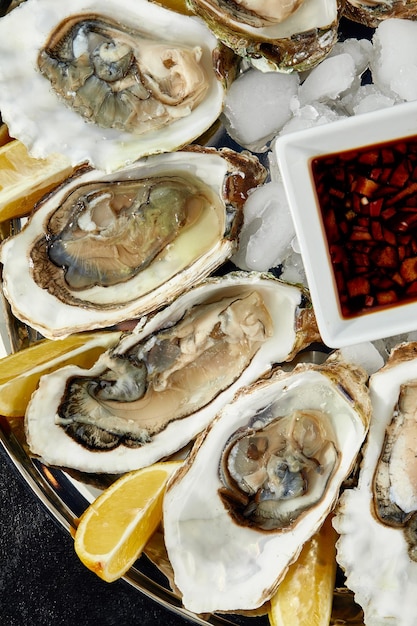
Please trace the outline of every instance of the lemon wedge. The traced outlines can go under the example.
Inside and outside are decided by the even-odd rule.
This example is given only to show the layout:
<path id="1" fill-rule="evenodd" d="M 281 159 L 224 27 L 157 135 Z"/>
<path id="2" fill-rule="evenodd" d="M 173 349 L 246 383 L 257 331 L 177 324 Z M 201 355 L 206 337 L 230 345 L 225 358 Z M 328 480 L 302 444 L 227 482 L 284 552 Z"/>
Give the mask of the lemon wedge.
<path id="1" fill-rule="evenodd" d="M 328 626 L 330 621 L 336 572 L 335 545 L 337 535 L 331 524 L 331 518 L 328 517 L 322 527 L 304 546 L 296 562 L 291 565 L 285 577 L 279 586 L 277 591 L 271 599 L 268 615 L 271 626 Z"/>
<path id="2" fill-rule="evenodd" d="M 181 460 L 171 462 L 160 462 L 148 467 L 127 473 L 112 484 L 88 507 L 81 517 L 75 533 L 74 542 L 75 550 L 82 563 L 105 581 L 111 582 L 123 576 L 140 555 L 147 542 L 157 528 L 162 518 L 162 505 L 167 481 L 182 464 Z"/>
<path id="3" fill-rule="evenodd" d="M 116 344 L 121 335 L 119 331 L 107 332 L 98 332 L 74 334 L 61 340 L 42 340 L 29 347 L 0 359 L 0 415 L 7 417 L 18 417 L 24 415 L 32 393 L 36 388 L 41 376 L 69 364 L 73 364 L 86 368 L 92 367 L 100 354 L 110 347 Z"/>
<path id="4" fill-rule="evenodd" d="M 71 174 L 72 168 L 67 157 L 58 154 L 54 154 L 45 159 L 36 159 L 30 156 L 24 145 L 17 140 L 13 140 L 0 147 L 0 221 L 20 217 L 29 214 L 37 201 L 48 192 Z"/>

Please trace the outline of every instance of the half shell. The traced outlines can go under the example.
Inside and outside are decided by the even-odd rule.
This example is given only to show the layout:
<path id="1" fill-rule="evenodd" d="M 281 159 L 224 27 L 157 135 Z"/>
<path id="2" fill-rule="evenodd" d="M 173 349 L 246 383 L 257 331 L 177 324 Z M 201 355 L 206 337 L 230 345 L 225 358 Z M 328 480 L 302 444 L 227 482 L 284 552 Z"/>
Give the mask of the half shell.
<path id="1" fill-rule="evenodd" d="M 218 415 L 196 444 L 189 458 L 168 487 L 164 505 L 164 528 L 166 545 L 175 576 L 175 583 L 182 593 L 184 606 L 193 612 L 229 611 L 257 608 L 271 597 L 291 562 L 295 560 L 303 545 L 318 529 L 336 502 L 342 482 L 349 474 L 365 436 L 370 415 L 370 403 L 366 386 L 367 374 L 359 367 L 350 365 L 334 354 L 322 366 L 298 365 L 290 374 L 276 369 L 272 375 L 242 390 Z"/>
<path id="2" fill-rule="evenodd" d="M 355 593 L 355 600 L 364 610 L 366 626 L 413 626 L 417 621 L 417 609 L 415 601 L 415 593 L 417 586 L 417 473 L 416 462 L 417 422 L 416 418 L 417 396 L 417 343 L 404 343 L 394 349 L 384 367 L 371 376 L 369 385 L 373 411 L 367 442 L 364 449 L 358 488 L 346 490 L 342 495 L 333 524 L 341 536 L 337 544 L 337 560 L 346 573 L 346 584 Z"/>
<path id="3" fill-rule="evenodd" d="M 123 338 L 118 346 L 103 355 L 90 371 L 70 366 L 43 377 L 29 404 L 26 416 L 27 440 L 33 454 L 39 455 L 49 464 L 76 468 L 83 471 L 117 473 L 148 465 L 174 452 L 187 444 L 209 424 L 215 413 L 231 399 L 237 390 L 269 371 L 273 363 L 290 359 L 295 352 L 318 338 L 317 329 L 310 305 L 302 291 L 294 286 L 285 284 L 269 275 L 249 274 L 237 272 L 221 278 L 208 279 L 181 296 L 165 309 L 139 324 L 136 330 Z"/>
<path id="4" fill-rule="evenodd" d="M 417 11 L 416 0 L 346 0 L 344 8 L 344 15 L 349 19 L 370 27 L 376 28 L 384 19 L 398 18 L 415 20 Z"/>
<path id="5" fill-rule="evenodd" d="M 249 58 L 252 65 L 263 71 L 279 70 L 284 71 L 302 71 L 311 68 L 321 61 L 331 50 L 337 39 L 340 3 L 336 0 L 310 0 L 302 2 L 280 2 L 262 3 L 255 0 L 251 2 L 234 2 L 226 0 L 189 0 L 190 5 L 197 15 L 203 18 L 216 36 L 240 56 Z M 262 20 L 262 9 L 269 6 L 273 10 L 272 18 Z M 288 5 L 288 16 L 281 15 L 281 8 Z M 244 9 L 247 3 L 251 10 Z"/>
<path id="6" fill-rule="evenodd" d="M 32 155 L 39 158 L 56 152 L 66 154 L 73 165 L 88 162 L 101 169 L 111 171 L 143 156 L 177 149 L 193 141 L 213 124 L 222 110 L 225 84 L 218 72 L 218 42 L 204 25 L 195 18 L 174 13 L 146 0 L 73 0 L 70 4 L 53 0 L 28 0 L 0 20 L 0 109 L 13 137 L 21 140 L 30 150 Z"/>
<path id="7" fill-rule="evenodd" d="M 61 337 L 77 331 L 108 326 L 123 320 L 143 315 L 163 306 L 180 293 L 212 272 L 234 253 L 242 218 L 242 209 L 249 190 L 263 182 L 267 173 L 255 157 L 236 153 L 227 149 L 219 150 L 194 148 L 187 151 L 152 156 L 113 174 L 92 170 L 83 171 L 69 180 L 41 203 L 21 232 L 7 240 L 0 250 L 3 267 L 4 292 L 12 307 L 14 315 L 47 337 Z"/>

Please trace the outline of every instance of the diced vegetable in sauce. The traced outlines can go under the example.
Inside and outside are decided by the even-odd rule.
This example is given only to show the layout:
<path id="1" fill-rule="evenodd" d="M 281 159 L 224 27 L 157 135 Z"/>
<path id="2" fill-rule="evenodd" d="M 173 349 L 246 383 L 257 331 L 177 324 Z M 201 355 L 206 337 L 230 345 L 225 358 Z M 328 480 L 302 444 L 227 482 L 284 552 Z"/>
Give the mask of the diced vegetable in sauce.
<path id="1" fill-rule="evenodd" d="M 339 299 L 342 317 L 348 318 L 378 309 L 417 300 L 417 135 L 406 139 L 366 147 L 335 154 L 329 154 L 312 159 L 311 167 Z"/>

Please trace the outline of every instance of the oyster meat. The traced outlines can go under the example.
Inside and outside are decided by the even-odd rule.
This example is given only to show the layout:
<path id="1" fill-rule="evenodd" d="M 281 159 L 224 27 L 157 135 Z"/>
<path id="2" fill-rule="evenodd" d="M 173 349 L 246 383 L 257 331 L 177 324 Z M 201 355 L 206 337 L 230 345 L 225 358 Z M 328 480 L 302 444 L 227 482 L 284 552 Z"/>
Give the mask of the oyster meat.
<path id="1" fill-rule="evenodd" d="M 56 371 L 43 377 L 29 404 L 25 420 L 28 443 L 33 454 L 40 455 L 46 463 L 92 472 L 118 473 L 148 465 L 182 448 L 207 426 L 216 412 L 242 387 L 269 371 L 273 363 L 290 359 L 294 353 L 319 338 L 311 307 L 302 290 L 297 287 L 283 283 L 270 275 L 249 274 L 237 272 L 218 278 L 210 278 L 178 297 L 171 305 L 140 323 L 134 331 L 124 336 L 115 348 L 103 354 L 90 371 L 70 366 Z"/>
<path id="2" fill-rule="evenodd" d="M 13 137 L 21 140 L 35 157 L 44 157 L 55 152 L 66 154 L 74 166 L 87 161 L 96 167 L 111 171 L 145 155 L 174 150 L 192 142 L 213 124 L 222 110 L 226 81 L 231 60 L 222 56 L 216 39 L 200 21 L 168 10 L 146 0 L 110 0 L 103 3 L 96 0 L 75 0 L 69 4 L 52 0 L 29 0 L 0 20 L 0 109 Z M 219 70 L 222 66 L 226 73 L 223 77 Z"/>
<path id="3" fill-rule="evenodd" d="M 266 172 L 255 157 L 236 153 L 227 149 L 220 150 L 195 147 L 185 151 L 156 155 L 111 174 L 89 169 L 83 169 L 41 202 L 22 231 L 5 242 L 0 251 L 3 273 L 4 292 L 11 305 L 14 315 L 47 337 L 61 337 L 77 331 L 108 326 L 123 320 L 143 315 L 163 306 L 180 293 L 212 272 L 228 258 L 235 249 L 242 218 L 242 209 L 249 190 L 264 181 Z"/>
<path id="4" fill-rule="evenodd" d="M 233 400 L 220 411 L 209 428 L 199 438 L 185 463 L 169 484 L 164 503 L 164 525 L 165 541 L 174 572 L 176 585 L 182 594 L 184 606 L 194 612 L 249 610 L 259 607 L 272 596 L 290 564 L 296 559 L 304 543 L 316 532 L 335 504 L 341 484 L 349 474 L 366 434 L 370 415 L 370 401 L 366 385 L 367 373 L 360 367 L 344 361 L 339 353 L 333 353 L 323 365 L 298 364 L 291 373 L 275 367 L 272 374 L 239 391 Z"/>
<path id="5" fill-rule="evenodd" d="M 417 583 L 417 469 L 416 464 L 417 422 L 417 342 L 399 344 L 391 353 L 386 365 L 371 376 L 369 386 L 373 412 L 369 432 L 363 455 L 357 488 L 345 490 L 338 505 L 334 525 L 340 536 L 337 545 L 337 559 L 346 574 L 346 584 L 355 593 L 355 601 L 364 609 L 364 621 L 367 626 L 413 626 L 417 621 L 417 609 L 415 601 L 415 591 Z"/>
<path id="6" fill-rule="evenodd" d="M 311 68 L 321 61 L 331 50 L 337 39 L 337 32 L 340 14 L 340 4 L 338 0 L 287 0 L 282 2 L 255 0 L 243 0 L 235 2 L 228 0 L 188 0 L 191 7 L 207 24 L 214 34 L 238 55 L 249 59 L 252 65 L 263 71 L 303 71 Z"/>

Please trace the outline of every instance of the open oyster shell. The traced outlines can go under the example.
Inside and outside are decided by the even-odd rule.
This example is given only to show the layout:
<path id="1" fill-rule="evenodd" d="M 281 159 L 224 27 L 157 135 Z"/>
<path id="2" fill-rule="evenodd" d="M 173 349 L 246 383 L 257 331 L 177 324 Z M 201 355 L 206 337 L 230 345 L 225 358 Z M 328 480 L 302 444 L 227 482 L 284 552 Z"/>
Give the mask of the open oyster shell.
<path id="1" fill-rule="evenodd" d="M 415 601 L 415 591 L 417 583 L 417 527 L 416 450 L 417 430 L 416 417 L 417 395 L 417 343 L 403 343 L 393 350 L 385 366 L 371 376 L 369 386 L 373 412 L 368 437 L 364 450 L 357 488 L 345 490 L 338 504 L 334 525 L 340 536 L 337 545 L 337 559 L 346 574 L 346 584 L 355 593 L 355 600 L 363 609 L 366 626 L 413 626 L 417 621 L 417 609 Z"/>
<path id="2" fill-rule="evenodd" d="M 197 15 L 201 16 L 216 36 L 240 56 L 249 58 L 252 64 L 260 70 L 301 71 L 309 69 L 318 63 L 329 53 L 336 42 L 341 3 L 337 0 L 304 0 L 304 2 L 270 3 L 252 2 L 232 2 L 228 0 L 188 0 L 189 4 Z M 272 9 L 272 16 L 268 15 L 266 20 L 263 10 L 266 6 Z M 287 14 L 281 11 L 283 6 L 287 7 Z"/>
<path id="3" fill-rule="evenodd" d="M 47 337 L 61 337 L 77 331 L 108 326 L 123 320 L 146 314 L 168 303 L 177 295 L 215 270 L 234 252 L 242 219 L 242 209 L 249 190 L 264 181 L 267 172 L 255 157 L 230 151 L 195 147 L 185 151 L 156 155 L 111 174 L 89 169 L 72 178 L 41 202 L 22 231 L 5 242 L 0 251 L 3 268 L 4 293 L 11 305 L 14 315 Z"/>
<path id="4" fill-rule="evenodd" d="M 109 172 L 142 156 L 174 150 L 192 142 L 212 125 L 222 110 L 225 86 L 225 80 L 218 70 L 225 63 L 225 75 L 229 66 L 230 56 L 222 61 L 217 40 L 199 20 L 172 12 L 146 0 L 74 0 L 70 3 L 47 0 L 29 0 L 0 20 L 0 109 L 13 137 L 21 140 L 36 158 L 57 152 L 67 155 L 74 166 L 86 161 Z"/>
<path id="5" fill-rule="evenodd" d="M 29 404 L 25 420 L 28 443 L 33 454 L 40 455 L 46 463 L 92 472 L 118 473 L 148 465 L 182 448 L 209 424 L 215 413 L 231 399 L 237 390 L 269 371 L 273 363 L 290 359 L 294 353 L 318 338 L 317 328 L 309 301 L 298 287 L 283 283 L 269 275 L 237 272 L 221 277 L 208 279 L 179 297 L 169 306 L 147 320 L 145 319 L 113 349 L 104 354 L 90 371 L 70 366 L 43 377 Z"/>
<path id="6" fill-rule="evenodd" d="M 413 19 L 417 19 L 417 7 L 416 0 L 346 0 L 343 13 L 345 17 L 369 27 L 376 28 L 383 20 L 391 18 Z"/>
<path id="7" fill-rule="evenodd" d="M 272 374 L 241 390 L 216 417 L 212 424 L 197 441 L 188 459 L 169 484 L 164 503 L 164 528 L 166 545 L 175 576 L 175 583 L 182 593 L 184 606 L 195 613 L 257 608 L 271 597 L 291 562 L 295 560 L 304 544 L 320 526 L 336 502 L 341 484 L 350 472 L 367 431 L 370 414 L 370 402 L 366 385 L 367 375 L 361 367 L 350 365 L 335 353 L 322 365 L 298 365 L 290 374 L 276 368 Z"/>

